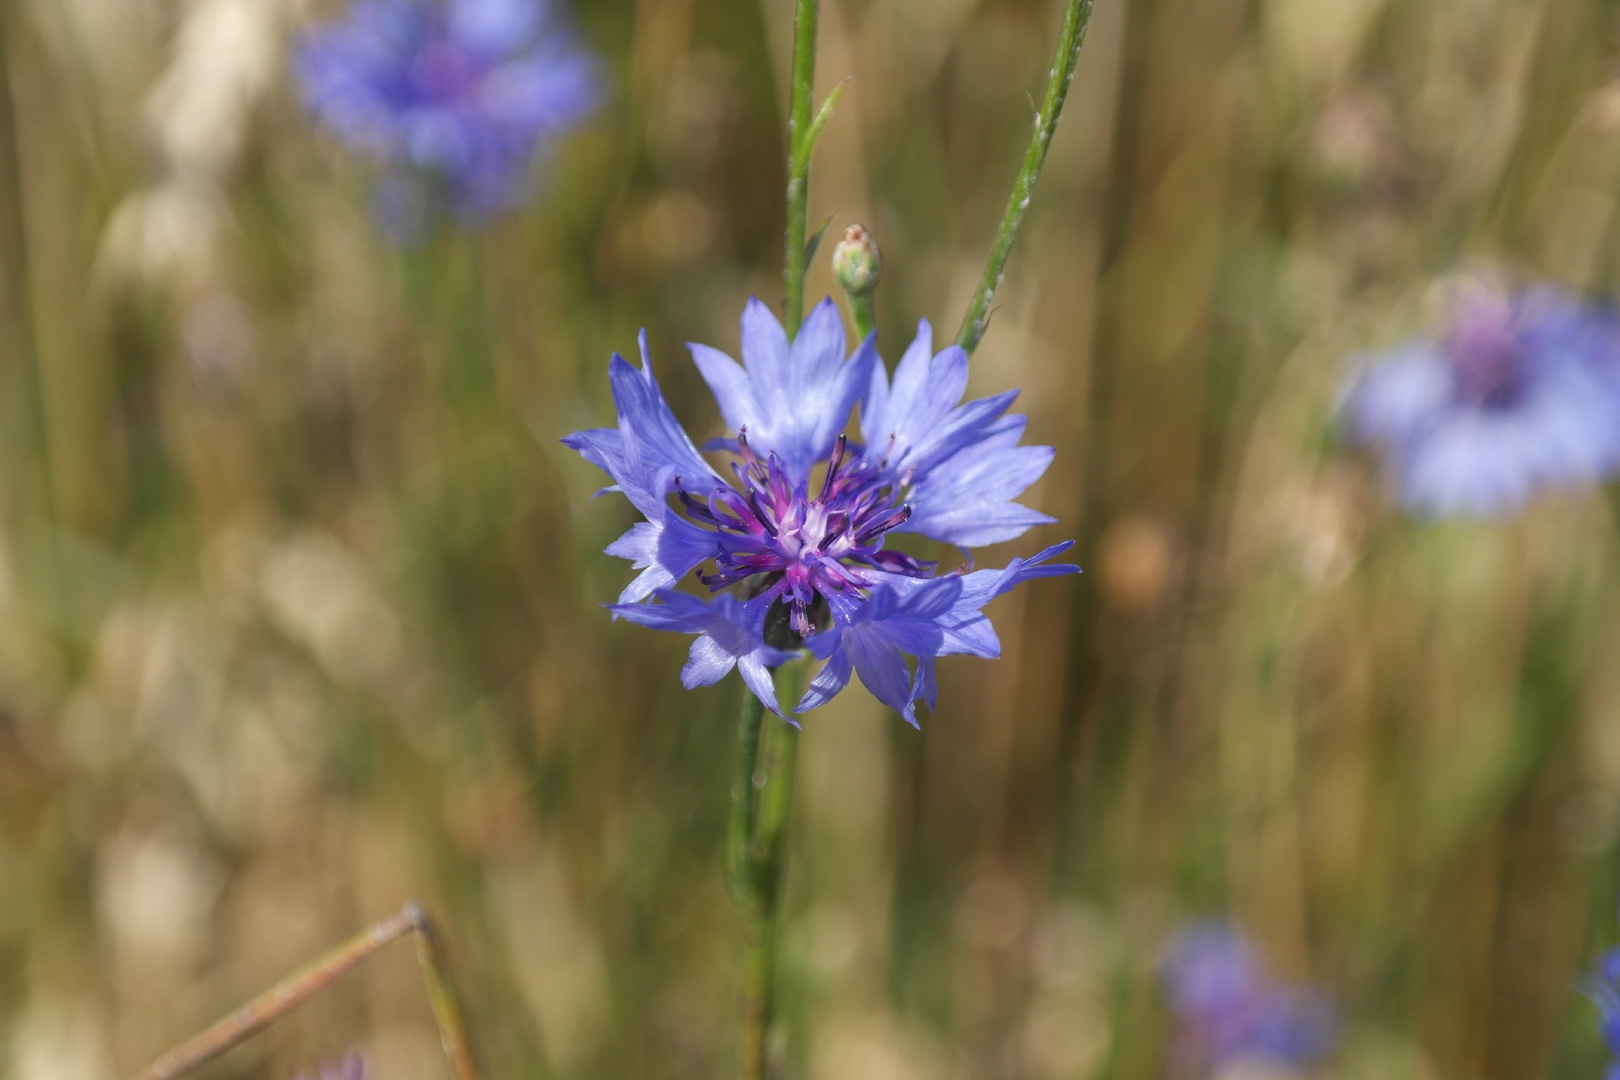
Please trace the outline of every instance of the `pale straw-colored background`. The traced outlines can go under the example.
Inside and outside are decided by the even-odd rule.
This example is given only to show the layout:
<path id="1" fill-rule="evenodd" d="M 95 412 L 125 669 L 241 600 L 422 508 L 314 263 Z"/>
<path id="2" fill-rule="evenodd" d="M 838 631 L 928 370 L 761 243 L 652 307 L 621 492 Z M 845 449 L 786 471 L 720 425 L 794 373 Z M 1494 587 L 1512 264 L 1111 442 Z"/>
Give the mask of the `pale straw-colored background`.
<path id="1" fill-rule="evenodd" d="M 739 929 L 718 875 L 739 686 L 684 692 L 677 678 L 686 640 L 608 620 L 628 569 L 600 552 L 631 516 L 558 436 L 612 421 L 605 362 L 645 325 L 671 403 L 701 438 L 720 422 L 680 343 L 699 339 L 732 351 L 745 297 L 778 302 L 787 0 L 587 0 L 577 16 L 611 77 L 613 102 L 541 172 L 540 196 L 518 215 L 400 256 L 371 227 L 367 167 L 305 121 L 286 72 L 289 34 L 341 5 L 290 0 L 12 0 L 0 7 L 9 108 L 0 118 L 0 1073 L 20 1080 L 115 1080 L 325 947 L 417 895 L 440 917 L 489 1077 L 712 1078 L 730 1070 Z M 1321 1074 L 1351 1080 L 1509 1080 L 1600 1075 L 1595 1012 L 1574 990 L 1580 967 L 1613 938 L 1620 793 L 1620 547 L 1603 493 L 1557 497 L 1506 526 L 1416 525 L 1393 512 L 1370 463 L 1341 449 L 1330 421 L 1349 354 L 1398 339 L 1431 318 L 1440 276 L 1474 268 L 1605 291 L 1620 278 L 1620 12 L 1597 0 L 1099 0 L 1068 110 L 972 377 L 976 393 L 1021 386 L 1032 438 L 1059 453 L 1028 501 L 1062 520 L 980 558 L 984 566 L 1074 535 L 1085 576 L 1037 583 L 994 606 L 1005 658 L 945 660 L 940 710 L 914 733 L 857 688 L 804 723 L 783 974 L 791 1076 L 825 1080 L 1161 1078 L 1170 1030 L 1154 974 L 1165 937 L 1188 917 L 1230 914 L 1264 946 L 1274 973 L 1327 987 L 1345 1015 L 1340 1049 Z M 819 90 L 852 79 L 815 162 L 811 219 L 872 227 L 887 256 L 879 325 L 892 364 L 921 316 L 954 335 L 1013 175 L 1056 32 L 1055 0 L 825 0 Z M 352 1046 L 372 1054 L 376 1080 L 448 1077 L 406 945 L 206 1073 L 279 1079 Z"/>

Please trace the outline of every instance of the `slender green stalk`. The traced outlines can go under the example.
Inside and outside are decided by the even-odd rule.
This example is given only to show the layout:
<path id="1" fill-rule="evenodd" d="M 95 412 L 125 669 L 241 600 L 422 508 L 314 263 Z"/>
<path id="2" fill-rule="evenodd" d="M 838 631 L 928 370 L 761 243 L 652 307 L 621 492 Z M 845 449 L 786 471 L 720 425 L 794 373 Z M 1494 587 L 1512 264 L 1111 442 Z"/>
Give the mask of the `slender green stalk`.
<path id="1" fill-rule="evenodd" d="M 419 957 L 442 1044 L 458 1080 L 479 1080 L 460 1010 L 437 944 L 431 920 L 420 905 L 412 901 L 393 915 L 377 923 L 292 974 L 192 1038 L 160 1056 L 131 1080 L 177 1080 L 235 1047 L 273 1023 L 395 941 L 415 933 Z"/>
<path id="2" fill-rule="evenodd" d="M 848 295 L 848 302 L 851 316 L 856 327 L 858 336 L 863 340 L 875 329 L 875 306 L 872 294 Z"/>
<path id="3" fill-rule="evenodd" d="M 803 319 L 805 279 L 808 259 L 807 250 L 808 180 L 811 151 L 816 135 L 824 123 L 833 101 L 831 96 L 821 114 L 813 119 L 812 113 L 818 7 L 817 0 L 797 0 L 790 86 L 786 243 L 784 276 L 785 294 L 785 328 L 790 339 L 796 336 Z"/>
<path id="4" fill-rule="evenodd" d="M 734 801 L 731 838 L 747 836 L 734 878 L 746 882 L 746 904 L 740 904 L 748 921 L 744 980 L 740 1006 L 739 1057 L 741 1080 L 763 1080 L 767 1076 L 771 1028 L 774 1016 L 778 937 L 788 824 L 799 730 L 780 720 L 750 723 L 763 717 L 763 708 L 744 707 L 743 734 L 754 746 L 739 751 L 739 789 L 747 791 L 747 798 Z M 782 701 L 793 702 L 801 690 L 806 661 L 799 660 L 786 665 L 776 673 L 777 693 Z M 738 823 L 744 811 L 749 815 L 750 824 Z M 731 847 L 727 856 L 733 856 L 737 847 Z"/>
<path id="5" fill-rule="evenodd" d="M 995 293 L 1001 283 L 1009 255 L 1027 210 L 1072 81 L 1094 0 L 1067 0 L 1054 61 L 1041 108 L 1034 118 L 1032 136 L 982 276 L 973 296 L 956 342 L 971 355 L 985 334 Z"/>
<path id="6" fill-rule="evenodd" d="M 753 919 L 759 907 L 753 877 L 752 849 L 758 794 L 755 781 L 761 732 L 765 709 L 759 699 L 745 687 L 738 736 L 738 764 L 732 792 L 732 810 L 727 830 L 724 868 L 726 886 L 734 903 L 745 918 Z"/>

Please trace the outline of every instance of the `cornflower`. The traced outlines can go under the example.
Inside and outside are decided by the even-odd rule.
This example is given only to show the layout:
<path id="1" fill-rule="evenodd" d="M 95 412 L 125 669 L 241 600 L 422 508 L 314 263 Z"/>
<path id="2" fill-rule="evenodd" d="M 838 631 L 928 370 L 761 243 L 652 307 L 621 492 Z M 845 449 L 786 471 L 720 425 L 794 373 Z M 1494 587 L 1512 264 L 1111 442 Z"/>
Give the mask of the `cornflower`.
<path id="1" fill-rule="evenodd" d="M 1292 1068 L 1306 1068 L 1322 1058 L 1333 1045 L 1335 1023 L 1333 1012 L 1322 997 L 1310 988 L 1275 982 L 1265 976 L 1256 952 L 1243 934 L 1224 923 L 1211 921 L 1192 925 L 1174 938 L 1162 969 L 1165 992 L 1177 1022 L 1177 1041 L 1173 1052 L 1177 1075 L 1202 1075 L 1243 1059 Z"/>
<path id="2" fill-rule="evenodd" d="M 607 549 L 642 571 L 611 608 L 616 615 L 649 627 L 698 635 L 681 678 L 688 688 L 713 684 L 735 667 L 760 702 L 782 715 L 769 670 L 792 659 L 801 644 L 825 664 L 792 711 L 803 712 L 827 703 L 857 674 L 872 694 L 916 726 L 916 703 L 936 704 L 935 660 L 945 654 L 999 655 L 999 641 L 982 607 L 1026 580 L 1078 572 L 1078 566 L 1049 562 L 1073 545 L 1064 542 L 1001 569 L 939 574 L 937 563 L 886 547 L 890 534 L 911 532 L 965 549 L 1005 541 L 1054 519 L 1011 501 L 1046 471 L 1052 448 L 1019 445 L 1027 418 L 1007 413 L 1017 391 L 964 403 L 968 355 L 954 344 L 936 354 L 926 320 L 890 380 L 870 334 L 850 355 L 839 311 L 829 298 L 815 308 L 792 343 L 766 305 L 751 298 L 741 319 L 742 365 L 705 344 L 688 347 L 733 434 L 705 447 L 733 454 L 730 483 L 705 461 L 667 405 L 652 372 L 643 331 L 639 370 L 615 353 L 609 369 L 619 426 L 574 433 L 562 441 L 608 473 L 644 518 Z M 671 587 L 693 574 L 714 598 L 706 600 Z M 843 429 L 857 404 L 863 415 L 859 443 Z"/>
<path id="3" fill-rule="evenodd" d="M 1601 1017 L 1600 1031 L 1603 1041 L 1611 1056 L 1620 1059 L 1620 948 L 1611 948 L 1601 955 L 1584 988 L 1587 997 L 1598 1007 Z M 1620 1060 L 1614 1060 L 1605 1071 L 1605 1080 L 1620 1080 Z"/>
<path id="4" fill-rule="evenodd" d="M 349 146 L 380 161 L 387 172 L 376 197 L 383 223 L 403 239 L 415 230 L 437 199 L 447 197 L 451 211 L 461 220 L 476 223 L 522 202 L 531 165 L 558 136 L 580 124 L 603 96 L 596 62 L 562 23 L 551 0 L 355 0 L 345 20 L 307 30 L 295 54 L 294 67 L 310 112 Z"/>
<path id="5" fill-rule="evenodd" d="M 1620 462 L 1620 324 L 1610 312 L 1589 306 L 1548 285 L 1513 294 L 1477 281 L 1458 292 L 1445 330 L 1434 337 L 1408 341 L 1382 356 L 1363 360 L 1352 373 L 1340 404 L 1353 439 L 1382 449 L 1398 499 L 1409 509 L 1437 516 L 1495 517 L 1514 513 L 1539 491 L 1585 487 L 1610 477 Z"/>
<path id="6" fill-rule="evenodd" d="M 369 1063 L 364 1055 L 354 1052 L 349 1052 L 338 1062 L 321 1062 L 315 1072 L 307 1070 L 300 1071 L 294 1080 L 367 1080 L 370 1072 Z"/>

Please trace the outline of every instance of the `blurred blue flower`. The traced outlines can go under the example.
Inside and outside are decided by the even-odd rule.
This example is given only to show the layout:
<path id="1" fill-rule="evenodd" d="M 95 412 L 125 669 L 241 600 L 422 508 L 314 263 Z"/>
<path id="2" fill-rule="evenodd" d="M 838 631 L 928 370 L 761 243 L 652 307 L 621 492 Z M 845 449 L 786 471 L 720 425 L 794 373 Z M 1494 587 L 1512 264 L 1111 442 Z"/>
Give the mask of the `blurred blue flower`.
<path id="1" fill-rule="evenodd" d="M 1225 923 L 1208 921 L 1186 928 L 1173 940 L 1163 967 L 1165 993 L 1177 1023 L 1176 1064 L 1178 1073 L 1199 1074 L 1237 1060 L 1254 1060 L 1296 1068 L 1309 1067 L 1327 1054 L 1336 1036 L 1336 1019 L 1325 999 L 1311 988 L 1274 982 L 1266 977 L 1254 948 L 1242 934 Z"/>
<path id="2" fill-rule="evenodd" d="M 296 1080 L 366 1080 L 370 1072 L 368 1060 L 365 1056 L 355 1052 L 349 1052 L 338 1062 L 322 1062 L 315 1073 L 305 1070 L 299 1073 Z"/>
<path id="3" fill-rule="evenodd" d="M 1586 995 L 1599 1009 L 1601 1016 L 1600 1031 L 1606 1047 L 1614 1057 L 1620 1058 L 1620 948 L 1613 948 L 1600 955 L 1596 970 L 1592 972 L 1584 988 Z M 1620 1080 L 1620 1059 L 1611 1063 L 1605 1074 L 1607 1080 Z"/>
<path id="4" fill-rule="evenodd" d="M 477 222 L 516 205 L 525 197 L 530 166 L 553 139 L 582 122 L 601 100 L 602 88 L 595 60 L 560 21 L 551 0 L 354 0 L 346 20 L 309 29 L 295 52 L 294 67 L 311 113 L 348 145 L 381 161 L 389 169 L 377 194 L 377 206 L 386 226 L 404 236 L 421 227 L 436 200 L 447 198 L 452 211 L 463 221 Z"/>
<path id="5" fill-rule="evenodd" d="M 1589 307 L 1556 288 L 1542 287 L 1511 295 L 1478 282 L 1460 293 L 1445 332 L 1436 340 L 1413 340 L 1356 367 L 1340 404 L 1354 439 L 1383 449 L 1400 500 L 1410 509 L 1435 515 L 1499 516 L 1513 513 L 1539 491 L 1599 483 L 1620 468 L 1620 323 L 1611 312 Z"/>
<path id="6" fill-rule="evenodd" d="M 689 348 L 734 435 L 705 447 L 735 455 L 730 484 L 706 462 L 667 406 L 652 372 L 643 333 L 639 370 L 615 354 L 609 368 L 619 426 L 575 433 L 562 441 L 607 472 L 644 518 L 606 550 L 642 570 L 612 610 L 642 625 L 699 635 L 682 678 L 688 687 L 715 683 L 735 666 L 758 698 L 781 714 L 768 673 L 802 645 L 826 663 L 794 710 L 810 710 L 833 698 L 856 673 L 869 691 L 915 726 L 917 701 L 936 704 L 935 659 L 953 653 L 998 657 L 1000 642 L 981 608 L 1026 580 L 1078 572 L 1078 566 L 1049 562 L 1073 543 L 1060 544 L 1001 569 L 936 575 L 936 564 L 885 547 L 888 533 L 910 531 L 964 548 L 1008 540 L 1052 519 L 1012 502 L 1050 464 L 1051 448 L 1019 446 L 1026 418 L 1007 414 L 1016 392 L 964 403 L 968 355 L 954 345 L 935 355 L 926 320 L 890 381 L 871 336 L 850 355 L 840 314 L 830 299 L 817 306 L 792 342 L 766 305 L 751 299 L 742 317 L 742 366 L 720 351 L 695 343 Z M 708 602 L 670 588 L 692 572 L 717 597 Z M 843 430 L 856 404 L 861 405 L 864 445 L 851 442 Z M 741 600 L 721 591 L 739 586 Z"/>

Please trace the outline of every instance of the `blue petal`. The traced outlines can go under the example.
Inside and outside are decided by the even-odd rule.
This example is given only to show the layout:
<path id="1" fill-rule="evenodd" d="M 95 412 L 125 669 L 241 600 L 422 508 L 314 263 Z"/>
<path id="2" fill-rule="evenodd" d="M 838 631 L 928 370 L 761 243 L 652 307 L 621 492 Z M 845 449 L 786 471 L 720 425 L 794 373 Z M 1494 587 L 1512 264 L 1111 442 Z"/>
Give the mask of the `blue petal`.
<path id="1" fill-rule="evenodd" d="M 1337 1021 L 1334 1011 L 1324 998 L 1311 990 L 1285 986 L 1272 988 L 1258 996 L 1246 1048 L 1250 1053 L 1297 1067 L 1306 1067 L 1321 1059 L 1331 1047 L 1337 1034 Z"/>
<path id="2" fill-rule="evenodd" d="M 751 442 L 762 436 L 769 439 L 767 413 L 754 398 L 753 386 L 746 371 L 720 350 L 698 343 L 689 343 L 688 348 L 694 362 L 715 398 L 724 420 L 733 431 L 747 431 Z"/>
<path id="3" fill-rule="evenodd" d="M 588 55 L 578 54 L 566 58 L 538 57 L 505 64 L 492 71 L 485 80 L 479 94 L 480 105 L 492 117 L 504 124 L 526 126 L 542 132 L 561 131 L 583 121 L 598 105 L 603 95 L 598 67 Z"/>
<path id="4" fill-rule="evenodd" d="M 691 650 L 682 674 L 683 684 L 689 688 L 715 683 L 736 665 L 749 688 L 771 711 L 782 714 L 768 670 L 794 659 L 794 653 L 769 647 L 763 640 L 759 615 L 731 596 L 722 594 L 707 602 L 687 594 L 667 589 L 656 592 L 657 603 L 622 603 L 611 607 L 615 614 L 650 628 L 702 635 Z"/>
<path id="5" fill-rule="evenodd" d="M 783 459 L 792 463 L 790 474 L 797 480 L 807 479 L 812 468 L 829 454 L 839 435 L 844 432 L 856 404 L 861 400 L 870 381 L 870 373 L 879 363 L 874 332 L 858 345 L 852 356 L 845 360 L 846 341 L 842 317 L 831 298 L 826 298 L 809 314 L 792 346 L 792 369 L 788 403 L 797 421 L 793 450 L 799 459 L 785 454 Z"/>
<path id="6" fill-rule="evenodd" d="M 851 665 L 874 696 L 898 711 L 911 723 L 916 724 L 915 701 L 922 699 L 932 705 L 937 695 L 932 658 L 962 652 L 992 658 L 999 655 L 999 642 L 990 623 L 980 609 L 991 600 L 1030 579 L 1076 573 L 1080 568 L 1071 564 L 1053 564 L 1047 561 L 1073 547 L 1072 541 L 1051 546 L 1030 559 L 1013 559 L 1006 568 L 928 579 L 881 573 L 870 574 L 877 580 L 864 599 L 836 595 L 829 598 L 836 626 L 805 641 L 814 656 L 829 661 L 799 705 L 800 712 L 823 705 L 847 685 Z M 918 658 L 916 669 L 904 691 L 900 690 L 901 674 L 905 669 L 904 654 Z"/>
<path id="7" fill-rule="evenodd" d="M 1428 426 L 1449 405 L 1453 383 L 1444 355 L 1437 347 L 1424 343 L 1409 343 L 1383 359 L 1366 356 L 1359 358 L 1338 408 L 1347 417 L 1353 435 L 1361 442 L 1393 442 L 1406 439 Z"/>
<path id="8" fill-rule="evenodd" d="M 873 454 L 886 460 L 897 476 L 910 472 L 918 482 L 939 462 L 979 440 L 1017 396 L 1014 391 L 958 407 L 967 384 L 968 360 L 966 352 L 953 344 L 937 355 L 932 355 L 932 333 L 928 320 L 920 320 L 916 337 L 896 369 L 892 386 L 886 385 L 881 372 L 875 372 L 863 416 L 862 432 Z"/>
<path id="9" fill-rule="evenodd" d="M 917 658 L 916 681 L 918 697 L 926 704 L 931 711 L 937 707 L 938 691 L 936 673 L 936 658 L 924 655 Z"/>
<path id="10" fill-rule="evenodd" d="M 896 368 L 886 409 L 873 414 L 875 429 L 903 434 L 909 445 L 930 434 L 928 427 L 918 421 L 942 419 L 961 399 L 968 382 L 968 356 L 961 347 L 951 346 L 936 356 L 932 352 L 932 330 L 927 318 L 918 322 L 917 334 Z"/>
<path id="11" fill-rule="evenodd" d="M 1053 519 L 1009 502 L 1043 474 L 1053 455 L 1049 447 L 1017 447 L 1025 425 L 1024 417 L 1003 415 L 1017 395 L 1015 391 L 959 404 L 967 383 L 967 353 L 953 345 L 933 355 L 931 326 L 924 319 L 889 385 L 881 369 L 874 371 L 862 415 L 867 460 L 880 464 L 895 482 L 911 487 L 912 517 L 901 529 L 967 548 L 1013 539 L 1028 528 Z"/>
<path id="12" fill-rule="evenodd" d="M 659 589 L 665 589 L 677 583 L 701 564 L 715 557 L 718 549 L 715 533 L 701 528 L 667 509 L 661 509 L 658 521 L 638 523 L 607 548 L 605 553 L 631 560 L 634 568 L 644 571 L 624 589 L 619 598 L 621 604 L 639 602 Z"/>
<path id="13" fill-rule="evenodd" d="M 1162 967 L 1166 992 L 1174 1009 L 1184 1016 L 1205 1014 L 1221 1010 L 1232 1003 L 1252 997 L 1261 987 L 1262 979 L 1258 960 L 1246 937 L 1225 923 L 1209 920 L 1196 923 L 1178 933 L 1172 941 Z"/>
<path id="14" fill-rule="evenodd" d="M 764 304 L 751 297 L 742 319 L 742 367 L 718 350 L 696 343 L 689 345 L 695 363 L 714 394 L 728 426 L 745 433 L 751 447 L 762 456 L 776 453 L 793 483 L 805 482 L 816 464 L 825 458 L 866 390 L 877 361 L 875 345 L 870 339 L 845 360 L 846 343 L 841 318 L 829 298 L 811 312 L 791 346 L 779 322 Z"/>
<path id="15" fill-rule="evenodd" d="M 999 434 L 973 450 L 955 455 L 915 486 L 910 501 L 914 514 L 901 528 L 967 549 L 1012 540 L 1034 525 L 1052 523 L 1055 519 L 1011 501 L 1045 472 L 1055 453 L 1050 446 L 1017 446 L 1020 430 Z"/>
<path id="16" fill-rule="evenodd" d="M 950 616 L 962 589 L 961 578 L 951 577 L 927 580 L 899 579 L 917 583 L 903 595 L 883 584 L 872 589 L 866 599 L 858 602 L 846 601 L 834 607 L 837 626 L 805 642 L 813 654 L 828 661 L 799 705 L 800 712 L 823 705 L 848 684 L 851 666 L 874 697 L 893 708 L 916 727 L 915 702 L 926 693 L 932 698 L 932 668 L 913 679 L 904 656 L 931 657 L 939 653 L 946 638 L 938 622 Z"/>
<path id="17" fill-rule="evenodd" d="M 693 494 L 706 495 L 722 482 L 699 453 L 668 406 L 654 377 L 643 330 L 638 337 L 644 366 L 638 371 L 615 353 L 610 363 L 609 374 L 623 438 L 625 477 L 616 477 L 640 510 L 650 518 L 649 505 L 661 505 L 677 479 Z"/>
<path id="18" fill-rule="evenodd" d="M 615 428 L 601 428 L 575 432 L 560 439 L 563 444 L 581 454 L 587 461 L 615 477 L 624 473 L 624 444 L 621 432 Z"/>
<path id="19" fill-rule="evenodd" d="M 453 0 L 448 9 L 447 29 L 450 39 L 462 47 L 497 56 L 525 46 L 539 29 L 545 6 L 542 0 Z"/>
<path id="20" fill-rule="evenodd" d="M 797 726 L 796 722 L 782 712 L 775 692 L 774 683 L 768 663 L 781 664 L 792 658 L 791 654 L 777 654 L 775 650 L 768 650 L 769 655 L 784 655 L 786 659 L 770 661 L 765 653 L 754 651 L 741 654 L 738 661 L 739 672 L 745 684 L 768 709 Z"/>
<path id="21" fill-rule="evenodd" d="M 942 654 L 963 651 L 994 657 L 995 652 L 980 652 L 980 642 L 994 647 L 994 635 L 981 611 L 988 603 L 1026 581 L 1046 577 L 1063 576 L 1080 572 L 1080 568 L 1073 564 L 1053 564 L 1049 560 L 1072 549 L 1074 541 L 1066 541 L 1047 548 L 1029 559 L 1013 558 L 1005 568 L 976 571 L 950 579 L 921 580 L 886 574 L 880 575 L 883 587 L 906 597 L 933 587 L 938 581 L 955 580 L 961 584 L 949 611 L 935 621 L 946 636 Z"/>
<path id="22" fill-rule="evenodd" d="M 1026 581 L 1047 577 L 1063 576 L 1081 572 L 1076 564 L 1052 564 L 1049 560 L 1072 549 L 1075 541 L 1070 540 L 1049 546 L 1030 558 L 1013 558 L 1004 569 L 977 571 L 964 576 L 962 594 L 958 606 L 959 611 L 966 607 L 977 608 L 1010 591 Z"/>
<path id="23" fill-rule="evenodd" d="M 819 657 L 828 661 L 812 680 L 795 711 L 803 713 L 825 705 L 848 685 L 853 671 L 852 659 L 846 650 L 837 647 L 842 638 L 843 630 L 835 630 L 812 638 L 805 644 Z"/>
<path id="24" fill-rule="evenodd" d="M 710 636 L 705 634 L 695 640 L 689 652 L 689 658 L 681 673 L 682 684 L 688 689 L 715 684 L 736 666 L 738 657 Z"/>
<path id="25" fill-rule="evenodd" d="M 724 618 L 712 605 L 690 595 L 673 590 L 661 590 L 657 595 L 658 603 L 626 603 L 614 605 L 610 608 L 615 614 L 639 625 L 655 629 L 686 633 L 706 633 L 717 618 Z"/>
<path id="26" fill-rule="evenodd" d="M 633 603 L 672 585 L 717 553 L 719 540 L 714 532 L 698 527 L 671 510 L 666 501 L 677 480 L 697 496 L 705 496 L 723 483 L 700 455 L 669 408 L 654 377 L 643 330 L 639 338 L 643 364 L 639 371 L 615 353 L 610 363 L 610 380 L 619 416 L 619 428 L 576 432 L 561 441 L 609 474 L 647 521 L 632 528 L 607 549 L 608 553 L 631 560 L 643 573 L 621 593 L 620 603 Z"/>
<path id="27" fill-rule="evenodd" d="M 892 639 L 880 626 L 868 623 L 848 629 L 843 638 L 843 647 L 852 661 L 862 683 L 874 697 L 900 714 L 913 726 L 917 726 L 913 683 L 903 655 Z"/>
<path id="28" fill-rule="evenodd" d="M 767 305 L 751 295 L 745 306 L 741 319 L 740 344 L 744 367 L 753 387 L 755 398 L 763 408 L 779 416 L 791 411 L 792 348 L 785 330 Z"/>
<path id="29" fill-rule="evenodd" d="M 1055 564 L 1047 561 L 1073 548 L 1073 540 L 1051 546 L 1029 559 L 1015 558 L 1004 569 L 978 571 L 961 576 L 962 589 L 950 612 L 938 621 L 943 637 L 938 655 L 969 654 L 993 659 L 1000 655 L 1000 644 L 993 627 L 981 609 L 994 599 L 1011 591 L 1023 582 L 1039 578 L 1061 576 L 1081 572 L 1075 564 Z"/>

